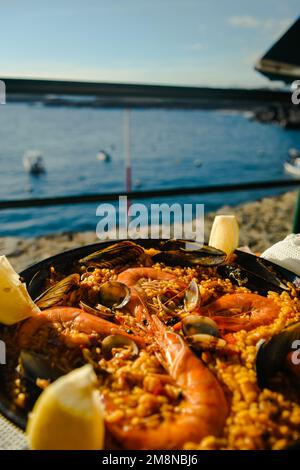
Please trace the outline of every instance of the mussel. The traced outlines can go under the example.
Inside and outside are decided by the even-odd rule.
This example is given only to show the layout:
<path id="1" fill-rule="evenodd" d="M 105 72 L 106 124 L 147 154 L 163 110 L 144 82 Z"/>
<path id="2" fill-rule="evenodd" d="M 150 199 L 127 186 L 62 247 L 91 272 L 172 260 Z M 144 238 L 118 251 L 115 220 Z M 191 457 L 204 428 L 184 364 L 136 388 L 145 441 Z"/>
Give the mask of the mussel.
<path id="1" fill-rule="evenodd" d="M 36 297 L 36 293 L 39 292 L 43 292 L 46 281 L 49 279 L 49 269 L 45 269 L 41 269 L 36 272 L 28 283 L 27 285 L 27 289 L 32 298 Z"/>
<path id="2" fill-rule="evenodd" d="M 269 291 L 274 291 L 280 293 L 284 290 L 288 290 L 288 287 L 283 285 L 280 280 L 278 283 L 275 275 L 272 282 L 238 265 L 233 263 L 229 265 L 225 264 L 218 266 L 217 269 L 218 274 L 224 278 L 228 278 L 234 284 L 240 287 L 242 286 L 246 287 L 252 291 L 257 291 L 260 295 L 267 296 Z"/>
<path id="3" fill-rule="evenodd" d="M 120 309 L 127 305 L 131 297 L 131 293 L 129 288 L 124 284 L 120 282 L 116 281 L 109 281 L 102 284 L 99 289 L 92 303 L 90 300 L 85 300 L 80 302 L 81 307 L 89 313 L 97 314 L 95 315 L 99 316 L 108 317 L 114 315 L 114 309 Z"/>
<path id="4" fill-rule="evenodd" d="M 167 240 L 161 241 L 159 246 L 161 251 L 171 251 L 175 250 L 186 251 L 192 252 L 190 251 L 199 251 L 203 248 L 204 244 L 196 241 L 191 241 L 180 239 L 169 239 Z"/>
<path id="5" fill-rule="evenodd" d="M 222 265 L 217 268 L 220 275 L 230 278 L 236 285 L 243 285 L 248 288 L 257 292 L 262 295 L 267 295 L 268 291 L 274 291 L 279 293 L 290 290 L 290 284 L 293 284 L 296 289 L 299 289 L 300 285 L 300 278 L 290 272 L 279 266 L 274 264 L 269 261 L 251 254 L 237 250 L 235 251 L 235 260 L 234 264 L 228 265 Z"/>
<path id="6" fill-rule="evenodd" d="M 35 299 L 35 302 L 38 307 L 43 310 L 44 309 L 50 308 L 58 304 L 63 300 L 64 296 L 71 292 L 69 291 L 78 285 L 80 280 L 80 274 L 71 274 L 47 289 Z"/>
<path id="7" fill-rule="evenodd" d="M 115 348 L 123 348 L 125 347 L 130 349 L 130 354 L 132 357 L 136 357 L 138 355 L 139 351 L 138 347 L 134 341 L 127 337 L 125 337 L 121 335 L 108 335 L 102 342 L 102 353 L 104 357 L 104 358 L 109 359 L 112 357 L 114 347 Z"/>
<path id="8" fill-rule="evenodd" d="M 66 373 L 66 372 L 56 366 L 54 366 L 48 358 L 42 354 L 27 350 L 21 350 L 19 357 L 19 365 L 20 369 L 19 374 L 33 384 L 36 384 L 36 379 L 43 379 L 51 381 L 55 380 Z"/>
<path id="9" fill-rule="evenodd" d="M 221 339 L 217 324 L 210 318 L 196 315 L 187 315 L 182 321 L 182 329 L 184 334 L 186 338 L 191 344 L 194 348 L 202 350 L 206 349 L 210 349 L 223 348 L 226 344 L 225 340 Z"/>
<path id="10" fill-rule="evenodd" d="M 287 282 L 294 284 L 295 288 L 300 288 L 300 277 L 288 270 L 279 265 L 275 264 L 269 260 L 238 250 L 237 249 L 235 253 L 236 257 L 236 261 L 239 265 L 244 267 L 251 271 L 256 273 L 262 277 L 274 282 L 274 275 L 277 279 L 276 282 L 281 283 L 286 286 Z"/>
<path id="11" fill-rule="evenodd" d="M 135 261 L 144 253 L 144 249 L 139 245 L 131 241 L 127 240 L 128 241 L 122 241 L 105 248 L 99 250 L 79 260 L 79 263 L 88 266 L 99 268 L 106 268 L 111 269 L 120 266 L 122 266 Z"/>
<path id="12" fill-rule="evenodd" d="M 283 370 L 287 365 L 287 357 L 289 353 L 296 352 L 296 355 L 300 358 L 299 348 L 300 332 L 300 321 L 287 326 L 283 331 L 276 335 L 266 342 L 264 341 L 260 343 L 257 353 L 256 360 L 256 365 L 257 379 L 259 387 L 262 388 L 269 386 L 272 380 L 278 371 Z"/>
<path id="13" fill-rule="evenodd" d="M 160 243 L 160 252 L 156 254 L 152 257 L 153 261 L 160 262 L 173 266 L 193 266 L 197 265 L 210 267 L 211 266 L 216 266 L 224 262 L 226 258 L 226 254 L 222 251 L 208 245 L 204 245 L 197 242 L 190 242 L 178 239 L 168 240 Z"/>

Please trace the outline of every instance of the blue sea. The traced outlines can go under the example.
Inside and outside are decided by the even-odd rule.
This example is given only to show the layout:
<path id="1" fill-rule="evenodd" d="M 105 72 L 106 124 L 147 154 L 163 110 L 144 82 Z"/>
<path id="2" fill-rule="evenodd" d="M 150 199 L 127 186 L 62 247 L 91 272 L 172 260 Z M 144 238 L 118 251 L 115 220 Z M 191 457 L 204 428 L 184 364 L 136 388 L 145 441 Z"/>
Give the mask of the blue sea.
<path id="1" fill-rule="evenodd" d="M 131 111 L 133 189 L 138 190 L 196 186 L 223 183 L 233 183 L 288 178 L 283 171 L 283 163 L 287 156 L 288 149 L 292 147 L 300 148 L 300 132 L 284 130 L 275 125 L 268 125 L 249 120 L 243 112 L 186 110 L 141 109 Z M 50 107 L 26 104 L 9 104 L 0 107 L 0 200 L 11 199 L 125 191 L 123 123 L 124 115 L 123 109 L 102 109 L 59 107 Z M 71 206 L 0 211 L 0 236 L 11 235 L 29 237 L 56 232 L 94 230 L 97 223 L 96 211 L 97 203 Z M 202 196 L 177 197 L 167 200 L 163 199 L 154 202 L 191 202 L 204 203 L 207 212 L 226 204 L 235 204 L 280 192 L 276 190 L 243 192 L 214 194 Z M 44 157 L 47 173 L 37 178 L 25 173 L 22 163 L 23 152 L 34 149 L 41 151 Z M 100 148 L 106 151 L 113 157 L 110 163 L 97 161 L 96 156 Z"/>

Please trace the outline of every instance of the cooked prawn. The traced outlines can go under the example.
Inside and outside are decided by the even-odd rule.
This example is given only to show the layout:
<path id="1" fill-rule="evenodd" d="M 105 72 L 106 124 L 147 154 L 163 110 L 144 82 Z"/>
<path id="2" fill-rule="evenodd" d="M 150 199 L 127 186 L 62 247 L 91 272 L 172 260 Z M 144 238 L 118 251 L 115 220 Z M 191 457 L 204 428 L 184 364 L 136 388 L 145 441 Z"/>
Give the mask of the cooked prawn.
<path id="1" fill-rule="evenodd" d="M 268 324 L 275 320 L 278 316 L 280 311 L 280 306 L 275 303 L 272 299 L 261 296 L 257 294 L 249 293 L 237 293 L 225 295 L 208 305 L 200 308 L 198 314 L 211 317 L 218 325 L 222 329 L 229 332 L 234 332 L 243 329 L 247 331 L 262 325 Z"/>
<path id="2" fill-rule="evenodd" d="M 222 388 L 215 376 L 191 350 L 180 336 L 163 325 L 156 315 L 152 315 L 151 320 L 150 330 L 158 346 L 163 365 L 171 377 L 181 389 L 183 394 L 183 399 L 178 407 L 179 409 L 173 419 L 164 420 L 156 429 L 149 429 L 138 426 L 122 426 L 122 424 L 108 423 L 109 429 L 116 439 L 127 449 L 180 449 L 188 441 L 197 442 L 207 435 L 219 435 L 223 429 L 228 411 L 228 405 Z"/>
<path id="3" fill-rule="evenodd" d="M 138 345 L 142 346 L 146 343 L 143 338 L 135 335 L 129 334 L 121 327 L 101 318 L 86 312 L 78 308 L 66 307 L 57 307 L 45 310 L 27 319 L 21 326 L 18 335 L 18 341 L 21 348 L 29 347 L 33 337 L 40 329 L 49 324 L 58 325 L 60 330 L 58 335 L 66 344 L 71 346 L 85 344 L 89 343 L 92 334 L 96 334 L 103 337 L 113 334 L 119 334 L 127 337 L 135 341 Z"/>

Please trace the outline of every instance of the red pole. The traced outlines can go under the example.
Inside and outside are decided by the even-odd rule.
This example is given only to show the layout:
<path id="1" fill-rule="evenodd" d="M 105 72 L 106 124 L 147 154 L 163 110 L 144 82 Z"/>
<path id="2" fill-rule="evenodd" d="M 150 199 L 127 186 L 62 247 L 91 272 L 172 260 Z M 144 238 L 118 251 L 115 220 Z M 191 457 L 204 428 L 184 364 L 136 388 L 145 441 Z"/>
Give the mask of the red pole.
<path id="1" fill-rule="evenodd" d="M 126 190 L 127 192 L 131 192 L 132 188 L 132 171 L 131 166 L 126 166 Z"/>
<path id="2" fill-rule="evenodd" d="M 124 147 L 125 169 L 125 185 L 127 193 L 132 191 L 132 179 L 131 156 L 131 129 L 130 110 L 125 108 L 124 113 Z M 127 214 L 129 209 L 131 202 L 130 200 L 127 200 Z"/>

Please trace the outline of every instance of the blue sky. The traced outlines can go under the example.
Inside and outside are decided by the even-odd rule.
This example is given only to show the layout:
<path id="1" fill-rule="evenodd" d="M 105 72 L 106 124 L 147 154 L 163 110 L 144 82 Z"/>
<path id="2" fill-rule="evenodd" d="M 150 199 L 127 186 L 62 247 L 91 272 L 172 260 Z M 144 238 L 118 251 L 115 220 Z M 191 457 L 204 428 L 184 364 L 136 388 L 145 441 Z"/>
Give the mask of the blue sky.
<path id="1" fill-rule="evenodd" d="M 0 0 L 0 79 L 11 76 L 141 83 L 152 83 L 217 86 L 238 86 L 245 87 L 270 85 L 268 81 L 253 71 L 253 64 L 270 46 L 300 13 L 300 0 L 105 0 L 55 0 L 49 1 L 27 0 Z"/>

